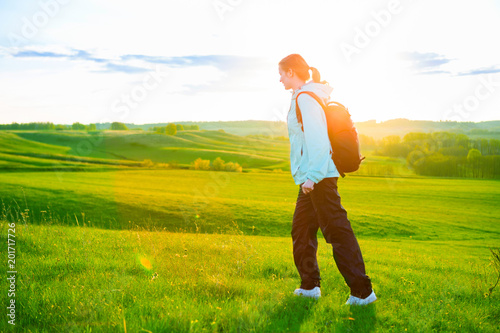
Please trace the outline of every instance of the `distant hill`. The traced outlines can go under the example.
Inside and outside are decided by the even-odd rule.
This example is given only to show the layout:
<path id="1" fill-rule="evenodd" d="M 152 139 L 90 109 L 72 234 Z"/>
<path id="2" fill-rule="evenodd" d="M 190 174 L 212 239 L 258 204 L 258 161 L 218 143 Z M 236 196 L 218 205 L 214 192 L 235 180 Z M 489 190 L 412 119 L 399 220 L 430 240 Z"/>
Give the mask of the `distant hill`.
<path id="1" fill-rule="evenodd" d="M 430 132 L 447 131 L 465 134 L 472 138 L 495 138 L 500 139 L 500 121 L 468 122 L 444 121 L 432 121 L 410 120 L 401 118 L 386 121 L 378 123 L 374 120 L 355 123 L 358 133 L 372 137 L 377 140 L 389 135 L 396 135 L 403 136 L 410 132 Z M 201 130 L 222 130 L 228 133 L 242 136 L 251 135 L 281 136 L 288 137 L 287 124 L 281 121 L 270 121 L 248 120 L 246 121 L 227 121 L 205 122 L 176 122 L 176 124 L 187 124 L 189 125 L 198 124 Z M 169 123 L 132 124 L 125 123 L 129 129 L 135 129 L 140 128 L 146 131 L 151 127 L 160 126 L 165 126 Z M 97 129 L 108 129 L 112 123 L 97 123 Z"/>
<path id="2" fill-rule="evenodd" d="M 105 129 L 100 136 L 98 131 L 38 131 L 18 130 L 16 131 L 0 131 L 0 170 L 45 169 L 53 168 L 75 170 L 94 168 L 112 168 L 147 167 L 152 163 L 171 163 L 186 168 L 199 157 L 213 161 L 218 156 L 226 162 L 238 163 L 247 171 L 252 169 L 269 170 L 277 169 L 288 170 L 289 141 L 264 138 L 244 137 L 220 131 L 180 131 L 174 136 L 134 130 L 114 131 Z"/>

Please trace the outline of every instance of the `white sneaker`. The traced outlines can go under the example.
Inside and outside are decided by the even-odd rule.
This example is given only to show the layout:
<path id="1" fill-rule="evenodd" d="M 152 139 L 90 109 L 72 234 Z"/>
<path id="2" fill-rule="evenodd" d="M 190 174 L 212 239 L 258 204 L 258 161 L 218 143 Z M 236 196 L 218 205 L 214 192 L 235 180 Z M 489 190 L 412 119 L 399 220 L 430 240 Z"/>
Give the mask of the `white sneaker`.
<path id="1" fill-rule="evenodd" d="M 321 292 L 319 287 L 315 287 L 314 289 L 308 290 L 299 288 L 294 291 L 294 294 L 300 296 L 313 298 L 317 299 L 321 296 Z"/>
<path id="2" fill-rule="evenodd" d="M 374 292 L 372 290 L 372 293 L 367 297 L 363 299 L 356 297 L 351 295 L 345 304 L 348 305 L 367 305 L 376 301 L 378 299 L 377 298 Z"/>

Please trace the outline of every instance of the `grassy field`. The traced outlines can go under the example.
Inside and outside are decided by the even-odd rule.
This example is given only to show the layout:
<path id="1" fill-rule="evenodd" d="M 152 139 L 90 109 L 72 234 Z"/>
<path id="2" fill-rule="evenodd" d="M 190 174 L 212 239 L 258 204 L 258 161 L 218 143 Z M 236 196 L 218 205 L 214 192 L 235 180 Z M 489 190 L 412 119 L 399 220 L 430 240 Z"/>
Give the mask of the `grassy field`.
<path id="1" fill-rule="evenodd" d="M 0 224 L 2 241 L 6 243 L 8 221 L 16 221 L 17 245 L 17 329 L 23 331 L 126 332 L 227 332 L 300 332 L 420 332 L 439 331 L 496 332 L 500 327 L 500 287 L 486 295 L 498 275 L 494 268 L 489 249 L 500 244 L 499 208 L 500 190 L 498 181 L 453 179 L 368 177 L 352 176 L 339 181 L 339 190 L 362 249 L 379 301 L 364 309 L 342 306 L 348 295 L 348 290 L 333 262 L 330 248 L 322 241 L 319 251 L 323 297 L 317 301 L 294 298 L 291 294 L 299 283 L 291 252 L 290 225 L 298 189 L 288 173 L 234 173 L 182 170 L 130 170 L 98 172 L 21 172 L 0 174 L 3 217 Z M 7 279 L 1 279 L 0 288 L 8 290 Z M 7 303 L 6 293 L 1 293 L 2 305 Z M 0 331 L 9 330 L 4 319 Z"/>
<path id="2" fill-rule="evenodd" d="M 421 241 L 409 239 L 399 240 L 360 240 L 368 271 L 379 299 L 376 303 L 365 308 L 342 306 L 350 293 L 333 263 L 330 250 L 324 243 L 319 247 L 318 259 L 322 274 L 322 298 L 317 301 L 293 297 L 292 292 L 299 284 L 291 253 L 291 239 L 284 237 L 242 236 L 235 229 L 233 235 L 154 232 L 135 230 L 113 231 L 82 227 L 18 225 L 16 229 L 18 238 L 17 249 L 18 273 L 17 290 L 17 331 L 50 332 L 330 332 L 497 332 L 499 328 L 500 294 L 498 288 L 489 296 L 485 296 L 495 279 L 495 273 L 489 262 L 488 246 L 495 244 L 493 238 L 486 241 Z M 1 332 L 9 331 L 5 318 L 0 324 Z M 6 223 L 0 223 L 2 239 L 6 234 Z M 0 284 L 3 291 L 9 289 L 5 278 Z M 6 304 L 6 293 L 1 293 L 2 304 Z"/>
<path id="3" fill-rule="evenodd" d="M 298 190 L 289 173 L 234 173 L 187 170 L 131 170 L 116 172 L 32 172 L 0 173 L 0 198 L 8 205 L 15 206 L 14 199 L 21 208 L 28 204 L 32 221 L 55 220 L 67 225 L 87 225 L 111 229 L 127 229 L 134 226 L 144 227 L 150 230 L 219 232 L 233 228 L 235 222 L 244 234 L 279 236 L 287 236 Z M 500 237 L 498 222 L 500 195 L 499 182 L 494 180 L 479 180 L 424 178 L 349 177 L 339 180 L 339 189 L 344 205 L 359 235 L 378 238 L 411 237 L 424 240 L 445 240 L 482 239 L 486 237 Z"/>
<path id="4" fill-rule="evenodd" d="M 139 162 L 149 159 L 156 163 L 166 163 L 173 162 L 185 167 L 198 158 L 214 160 L 217 156 L 228 162 L 237 162 L 247 170 L 256 169 L 289 169 L 288 163 L 289 145 L 288 141 L 262 138 L 244 137 L 217 131 L 182 131 L 173 136 L 133 130 L 125 131 L 82 132 L 74 131 L 0 131 L 0 161 L 4 161 L 3 168 L 9 168 L 52 166 L 61 168 L 78 166 L 85 168 L 97 165 L 101 167 L 110 165 L 130 167 L 139 166 Z"/>
<path id="5" fill-rule="evenodd" d="M 500 285 L 489 293 L 499 274 L 490 251 L 500 245 L 500 181 L 419 177 L 406 168 L 404 159 L 375 156 L 369 151 L 362 151 L 367 158 L 359 172 L 339 180 L 339 192 L 358 239 L 379 300 L 365 309 L 343 306 L 349 292 L 332 259 L 332 250 L 322 240 L 318 255 L 322 276 L 322 299 L 315 301 L 293 297 L 292 292 L 300 283 L 292 258 L 291 223 L 299 187 L 294 184 L 289 170 L 287 141 L 262 137 L 243 137 L 218 131 L 186 131 L 170 136 L 134 131 L 78 132 L 0 131 L 0 238 L 7 248 L 8 223 L 16 223 L 16 327 L 9 326 L 5 317 L 0 323 L 0 332 L 403 332 L 496 332 L 500 330 Z M 244 173 L 172 169 L 142 162 L 149 159 L 155 163 L 173 163 L 185 168 L 198 157 L 213 160 L 217 157 L 244 165 Z M 7 304 L 8 279 L 0 280 L 1 304 Z M 6 255 L 2 273 L 7 276 L 7 259 Z"/>

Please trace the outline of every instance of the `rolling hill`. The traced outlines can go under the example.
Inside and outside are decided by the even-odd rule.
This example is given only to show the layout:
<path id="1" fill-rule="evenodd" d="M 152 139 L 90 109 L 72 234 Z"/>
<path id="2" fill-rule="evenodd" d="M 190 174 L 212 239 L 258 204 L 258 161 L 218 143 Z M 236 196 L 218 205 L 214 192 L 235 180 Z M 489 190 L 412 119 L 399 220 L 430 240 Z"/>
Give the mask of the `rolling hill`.
<path id="1" fill-rule="evenodd" d="M 220 156 L 225 162 L 239 163 L 245 170 L 260 169 L 269 170 L 276 169 L 289 170 L 288 162 L 289 146 L 288 141 L 263 138 L 244 137 L 219 131 L 182 131 L 173 136 L 133 130 L 125 131 L 107 131 L 90 132 L 80 131 L 0 131 L 0 168 L 10 170 L 54 167 L 66 169 L 77 168 L 142 167 L 145 160 L 150 160 L 154 163 L 174 163 L 184 168 L 189 167 L 190 163 L 199 158 L 213 160 Z"/>

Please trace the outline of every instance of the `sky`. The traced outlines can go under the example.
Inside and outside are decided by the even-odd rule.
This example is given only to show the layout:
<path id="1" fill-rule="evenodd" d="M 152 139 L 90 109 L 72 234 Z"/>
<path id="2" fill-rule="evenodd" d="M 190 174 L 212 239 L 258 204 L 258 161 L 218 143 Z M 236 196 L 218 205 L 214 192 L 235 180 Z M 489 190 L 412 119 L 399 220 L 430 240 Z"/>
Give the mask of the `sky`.
<path id="1" fill-rule="evenodd" d="M 374 120 L 379 122 L 397 118 L 416 120 L 486 121 L 500 119 L 500 48 L 497 41 L 500 28 L 500 0 L 453 1 L 407 0 L 308 0 L 188 0 L 182 1 L 72 0 L 0 1 L 0 123 L 49 121 L 57 124 L 119 122 L 141 124 L 162 122 L 256 120 L 286 121 L 291 95 L 279 81 L 278 62 L 291 53 L 301 54 L 310 66 L 316 67 L 333 88 L 331 99 L 347 106 L 355 122 Z"/>

